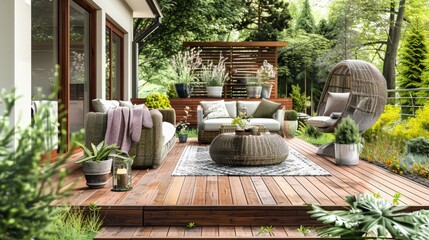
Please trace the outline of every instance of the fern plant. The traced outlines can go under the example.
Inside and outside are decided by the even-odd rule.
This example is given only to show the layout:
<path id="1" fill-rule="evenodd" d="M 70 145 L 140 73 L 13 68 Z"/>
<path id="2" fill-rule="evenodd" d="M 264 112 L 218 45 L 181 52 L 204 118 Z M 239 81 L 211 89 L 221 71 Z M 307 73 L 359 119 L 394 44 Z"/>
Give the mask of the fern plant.
<path id="1" fill-rule="evenodd" d="M 359 130 L 355 122 L 351 119 L 350 118 L 346 118 L 336 127 L 334 133 L 335 139 L 335 143 L 342 144 L 356 144 L 360 142 L 360 139 Z"/>

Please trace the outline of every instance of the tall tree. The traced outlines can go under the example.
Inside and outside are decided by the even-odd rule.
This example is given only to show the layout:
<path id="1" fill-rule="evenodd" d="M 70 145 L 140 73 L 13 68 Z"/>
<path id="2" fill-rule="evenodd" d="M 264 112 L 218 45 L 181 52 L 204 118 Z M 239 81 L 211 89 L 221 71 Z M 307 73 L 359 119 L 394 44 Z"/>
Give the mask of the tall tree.
<path id="1" fill-rule="evenodd" d="M 248 32 L 247 40 L 257 41 L 278 40 L 279 35 L 282 30 L 289 28 L 289 21 L 292 19 L 288 9 L 288 3 L 281 0 L 244 0 L 245 5 L 243 17 L 238 22 L 235 27 L 239 30 L 243 30 Z"/>
<path id="2" fill-rule="evenodd" d="M 315 21 L 312 12 L 309 2 L 309 0 L 304 0 L 302 6 L 299 17 L 297 19 L 295 28 L 296 30 L 301 29 L 307 32 L 308 33 L 314 33 L 316 28 L 315 25 Z"/>
<path id="3" fill-rule="evenodd" d="M 405 38 L 401 45 L 401 49 L 399 52 L 398 75 L 398 84 L 401 89 L 410 89 L 422 87 L 423 82 L 423 73 L 427 67 L 426 62 L 428 58 L 428 46 L 426 37 L 423 28 L 419 22 L 415 22 L 406 33 Z M 416 97 L 416 92 L 400 92 L 401 96 L 407 98 L 401 101 L 402 109 L 402 113 L 408 114 L 412 114 L 414 109 L 406 106 L 416 105 L 416 103 L 411 101 L 408 97 L 412 96 Z"/>

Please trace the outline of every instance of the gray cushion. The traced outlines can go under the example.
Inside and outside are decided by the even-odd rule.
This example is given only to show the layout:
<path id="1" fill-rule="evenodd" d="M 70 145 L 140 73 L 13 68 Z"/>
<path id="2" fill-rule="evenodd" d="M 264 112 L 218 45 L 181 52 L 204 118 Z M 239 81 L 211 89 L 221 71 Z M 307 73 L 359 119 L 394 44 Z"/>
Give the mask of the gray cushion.
<path id="1" fill-rule="evenodd" d="M 237 104 L 237 112 L 239 112 L 239 111 L 242 107 L 246 107 L 247 109 L 247 117 L 252 116 L 253 116 L 256 110 L 259 105 L 260 101 L 238 101 Z"/>
<path id="2" fill-rule="evenodd" d="M 342 112 L 347 103 L 348 99 L 350 94 L 348 92 L 346 93 L 342 93 L 328 92 L 328 95 L 326 103 L 324 113 L 321 115 L 325 116 L 329 116 L 332 112 Z"/>
<path id="3" fill-rule="evenodd" d="M 281 105 L 280 103 L 273 102 L 266 99 L 262 99 L 256 110 L 253 115 L 253 117 L 258 118 L 273 118 L 274 113 L 278 110 Z"/>
<path id="4" fill-rule="evenodd" d="M 109 100 L 97 99 L 93 99 L 92 102 L 94 109 L 97 112 L 101 112 L 105 113 L 110 109 L 111 109 L 115 108 L 119 106 L 119 102 L 116 100 Z"/>
<path id="5" fill-rule="evenodd" d="M 205 119 L 226 118 L 230 118 L 230 116 L 225 106 L 224 100 L 220 100 L 218 101 L 201 101 L 200 103 L 203 109 L 203 112 Z"/>
<path id="6" fill-rule="evenodd" d="M 232 118 L 218 118 L 216 119 L 208 119 L 203 122 L 203 124 L 202 129 L 205 131 L 218 131 L 221 125 L 226 124 L 231 124 Z"/>
<path id="7" fill-rule="evenodd" d="M 224 102 L 229 115 L 232 118 L 236 118 L 237 116 L 237 105 L 236 101 L 227 101 L 229 102 Z"/>
<path id="8" fill-rule="evenodd" d="M 323 128 L 324 128 L 334 125 L 337 120 L 338 119 L 333 119 L 328 116 L 314 116 L 316 117 L 311 117 L 308 119 L 308 123 L 316 127 Z"/>
<path id="9" fill-rule="evenodd" d="M 261 125 L 265 126 L 267 130 L 274 132 L 275 131 L 280 131 L 281 129 L 281 123 L 278 121 L 272 118 L 251 118 L 250 121 L 250 125 Z"/>

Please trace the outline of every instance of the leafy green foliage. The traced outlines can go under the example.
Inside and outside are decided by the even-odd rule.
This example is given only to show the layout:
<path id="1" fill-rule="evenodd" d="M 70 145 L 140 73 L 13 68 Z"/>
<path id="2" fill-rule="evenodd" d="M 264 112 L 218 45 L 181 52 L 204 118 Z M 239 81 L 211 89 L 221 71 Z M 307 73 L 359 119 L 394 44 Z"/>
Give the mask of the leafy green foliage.
<path id="1" fill-rule="evenodd" d="M 306 112 L 307 104 L 307 98 L 305 94 L 306 93 L 301 93 L 301 88 L 298 86 L 300 85 L 292 85 L 292 92 L 289 94 L 292 99 L 292 109 L 298 112 Z"/>
<path id="2" fill-rule="evenodd" d="M 0 239 L 47 239 L 47 227 L 63 209 L 50 206 L 53 201 L 65 197 L 72 186 L 62 191 L 66 172 L 62 166 L 70 156 L 73 151 L 67 153 L 59 152 L 56 162 L 52 163 L 45 153 L 54 149 L 46 149 L 46 142 L 48 138 L 52 138 L 54 133 L 44 124 L 49 118 L 50 110 L 47 105 L 42 104 L 33 118 L 32 126 L 18 128 L 10 125 L 10 120 L 13 119 L 11 114 L 16 101 L 15 92 L 9 93 L 2 91 L 3 114 L 0 118 L 0 193 L 0 235 Z M 61 139 L 59 149 L 66 149 L 62 138 Z M 50 98 L 54 97 L 58 92 L 54 91 Z M 55 177 L 57 178 L 55 183 L 51 180 Z"/>
<path id="3" fill-rule="evenodd" d="M 159 93 L 151 93 L 146 97 L 146 101 L 145 104 L 148 108 L 153 109 L 171 109 L 172 107 L 170 102 L 168 98 L 165 94 Z"/>
<path id="4" fill-rule="evenodd" d="M 359 194 L 356 196 L 349 196 L 345 198 L 345 202 L 349 205 L 346 210 L 341 210 L 327 211 L 320 207 L 315 205 L 310 205 L 312 209 L 309 213 L 320 221 L 326 224 L 318 233 L 319 236 L 326 237 L 339 237 L 347 239 L 384 238 L 392 237 L 394 239 L 425 239 L 420 237 L 419 231 L 424 228 L 427 228 L 429 213 L 429 211 L 424 210 L 408 213 L 402 212 L 407 206 L 397 206 L 371 194 Z M 399 198 L 399 195 L 395 195 L 395 199 Z"/>
<path id="5" fill-rule="evenodd" d="M 309 235 L 311 233 L 311 229 L 308 227 L 306 227 L 302 225 L 301 224 L 297 230 L 299 232 L 305 236 Z"/>
<path id="6" fill-rule="evenodd" d="M 187 223 L 186 227 L 189 229 L 192 229 L 196 227 L 196 223 L 192 222 L 188 222 L 190 223 Z"/>
<path id="7" fill-rule="evenodd" d="M 199 75 L 200 79 L 201 80 L 206 83 L 206 86 L 223 86 L 224 82 L 229 80 L 229 75 L 225 67 L 225 60 L 227 59 L 221 56 L 220 57 L 216 66 L 215 64 L 214 66 L 213 62 L 209 62 L 205 65 L 203 63 L 201 71 Z"/>
<path id="8" fill-rule="evenodd" d="M 100 230 L 102 226 L 102 220 L 101 222 L 99 211 L 101 208 L 91 202 L 88 208 L 88 213 L 85 213 L 82 209 L 74 208 L 68 208 L 68 210 L 58 215 L 54 222 L 51 223 L 48 227 L 52 233 L 48 236 L 52 239 L 63 240 L 88 240 L 93 239 Z"/>
<path id="9" fill-rule="evenodd" d="M 172 73 L 171 77 L 175 83 L 191 83 L 197 80 L 197 78 L 194 72 L 202 63 L 202 58 L 199 56 L 200 50 L 191 49 L 188 51 L 181 51 L 174 55 L 171 61 Z"/>
<path id="10" fill-rule="evenodd" d="M 422 137 L 418 137 L 416 138 L 410 139 L 407 144 L 408 146 L 408 152 L 414 154 L 416 154 L 425 155 L 429 157 L 429 139 Z"/>
<path id="11" fill-rule="evenodd" d="M 427 67 L 428 43 L 425 35 L 423 26 L 419 22 L 415 22 L 407 32 L 400 51 L 399 52 L 398 75 L 398 84 L 401 89 L 410 89 L 423 87 L 423 73 Z M 414 114 L 414 104 L 419 104 L 409 97 L 416 97 L 416 92 L 401 92 L 398 92 L 403 99 L 401 99 L 402 115 Z M 424 96 L 427 95 L 427 91 L 423 91 L 420 95 Z M 426 99 L 421 99 L 419 103 L 422 105 Z"/>
<path id="12" fill-rule="evenodd" d="M 309 4 L 309 0 L 304 0 L 303 2 L 303 6 L 301 10 L 300 14 L 297 20 L 296 19 L 296 24 L 295 28 L 298 30 L 299 29 L 301 29 L 308 33 L 313 33 L 315 30 L 315 23 L 314 18 L 312 14 L 310 5 Z"/>
<path id="13" fill-rule="evenodd" d="M 356 144 L 360 142 L 360 139 L 359 130 L 356 124 L 353 120 L 349 118 L 346 118 L 342 120 L 342 121 L 335 129 L 334 134 L 335 138 L 335 142 L 339 144 Z"/>
<path id="14" fill-rule="evenodd" d="M 297 111 L 293 110 L 286 110 L 284 115 L 284 119 L 287 120 L 298 120 L 298 115 Z"/>
<path id="15" fill-rule="evenodd" d="M 302 139 L 309 138 L 318 139 L 322 136 L 325 135 L 321 132 L 315 127 L 309 124 L 303 123 L 299 123 L 299 128 L 297 131 L 297 136 L 298 136 Z"/>
<path id="16" fill-rule="evenodd" d="M 77 163 L 81 163 L 89 161 L 93 161 L 98 162 L 105 160 L 109 159 L 108 158 L 113 156 L 114 152 L 114 151 L 119 150 L 119 146 L 115 144 L 107 145 L 104 140 L 97 145 L 91 143 L 91 149 L 87 148 L 84 144 L 80 143 L 75 143 L 84 150 L 85 155 L 86 156 L 75 162 Z"/>
<path id="17" fill-rule="evenodd" d="M 269 225 L 271 226 L 261 226 L 259 229 L 258 235 L 272 234 L 270 233 L 272 233 L 274 229 L 273 226 Z"/>

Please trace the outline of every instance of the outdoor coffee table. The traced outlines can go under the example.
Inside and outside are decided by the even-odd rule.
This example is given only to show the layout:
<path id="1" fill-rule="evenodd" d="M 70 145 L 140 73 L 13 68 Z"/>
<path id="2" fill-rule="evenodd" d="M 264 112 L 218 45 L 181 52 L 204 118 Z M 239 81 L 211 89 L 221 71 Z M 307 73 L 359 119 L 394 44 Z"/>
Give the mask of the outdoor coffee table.
<path id="1" fill-rule="evenodd" d="M 289 152 L 289 149 L 285 141 L 281 136 L 277 134 L 263 133 L 259 135 L 237 135 L 234 133 L 222 133 L 215 138 L 210 145 L 209 152 L 212 160 L 220 164 L 234 165 L 239 166 L 250 166 L 267 165 L 278 164 L 286 160 Z"/>

